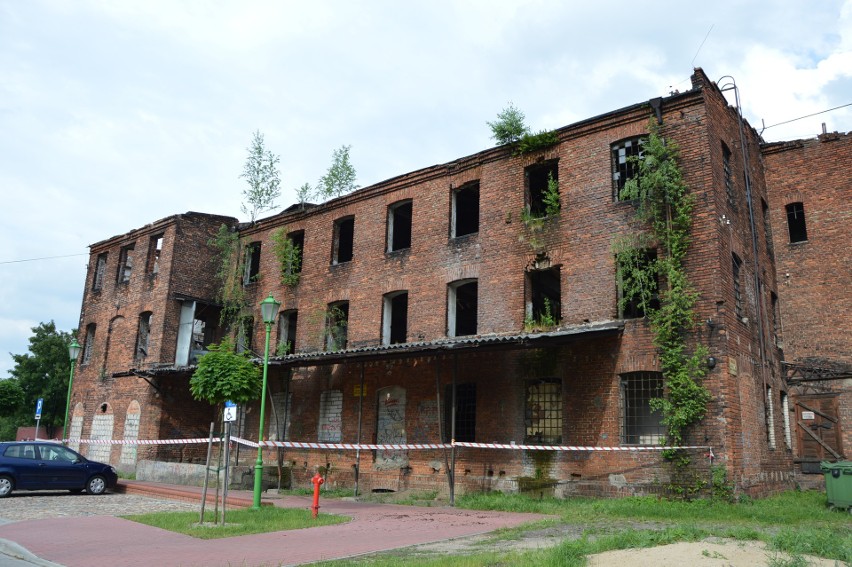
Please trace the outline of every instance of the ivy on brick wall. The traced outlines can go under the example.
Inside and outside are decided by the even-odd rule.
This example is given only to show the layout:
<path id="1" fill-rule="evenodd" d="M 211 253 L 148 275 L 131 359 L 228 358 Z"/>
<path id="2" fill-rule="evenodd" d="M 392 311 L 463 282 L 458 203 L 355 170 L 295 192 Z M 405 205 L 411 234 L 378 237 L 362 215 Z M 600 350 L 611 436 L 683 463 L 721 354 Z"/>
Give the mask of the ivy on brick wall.
<path id="1" fill-rule="evenodd" d="M 239 233 L 223 223 L 215 236 L 207 242 L 217 250 L 217 269 L 216 276 L 220 283 L 219 299 L 222 306 L 220 318 L 220 323 L 226 327 L 249 316 L 250 311 L 247 304 L 248 299 L 242 282 L 243 266 L 241 259 Z M 242 324 L 237 327 L 242 329 Z"/>
<path id="2" fill-rule="evenodd" d="M 661 412 L 668 435 L 668 444 L 681 445 L 687 428 L 704 418 L 711 395 L 702 382 L 706 369 L 707 348 L 702 345 L 688 346 L 687 337 L 696 324 L 694 308 L 698 295 L 685 273 L 684 262 L 689 245 L 694 199 L 683 180 L 678 162 L 679 150 L 675 142 L 663 140 L 657 125 L 652 122 L 649 135 L 642 145 L 642 156 L 634 159 L 639 173 L 626 182 L 620 194 L 621 200 L 634 202 L 636 223 L 644 229 L 615 243 L 618 269 L 624 291 L 622 309 L 628 300 L 633 299 L 648 318 L 654 343 L 658 350 L 665 383 L 665 397 L 650 400 L 652 409 Z M 659 256 L 649 261 L 647 255 L 636 252 L 649 247 L 658 247 Z M 648 282 L 665 282 L 659 290 Z"/>

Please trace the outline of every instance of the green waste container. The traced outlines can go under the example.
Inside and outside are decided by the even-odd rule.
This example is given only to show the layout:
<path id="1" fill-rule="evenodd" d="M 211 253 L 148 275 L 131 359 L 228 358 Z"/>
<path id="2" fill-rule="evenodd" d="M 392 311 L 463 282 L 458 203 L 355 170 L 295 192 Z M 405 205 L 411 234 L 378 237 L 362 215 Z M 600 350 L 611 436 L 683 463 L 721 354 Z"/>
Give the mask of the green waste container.
<path id="1" fill-rule="evenodd" d="M 823 461 L 820 469 L 824 472 L 825 478 L 828 505 L 839 508 L 848 508 L 852 513 L 852 461 L 840 461 L 832 463 Z"/>

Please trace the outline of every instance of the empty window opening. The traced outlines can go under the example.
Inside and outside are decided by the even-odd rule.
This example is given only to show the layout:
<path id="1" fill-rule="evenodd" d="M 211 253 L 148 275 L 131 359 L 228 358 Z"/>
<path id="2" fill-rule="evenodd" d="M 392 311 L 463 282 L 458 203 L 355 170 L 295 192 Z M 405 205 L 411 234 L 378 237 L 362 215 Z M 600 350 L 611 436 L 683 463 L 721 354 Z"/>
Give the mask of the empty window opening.
<path id="1" fill-rule="evenodd" d="M 325 334 L 325 345 L 327 351 L 337 351 L 346 349 L 348 342 L 348 333 L 349 301 L 341 301 L 329 304 L 326 315 Z"/>
<path id="2" fill-rule="evenodd" d="M 334 222 L 333 247 L 332 264 L 339 264 L 351 261 L 353 257 L 354 231 L 354 217 L 347 217 Z"/>
<path id="3" fill-rule="evenodd" d="M 150 274 L 158 274 L 160 267 L 160 261 L 164 235 L 160 234 L 151 237 L 149 245 L 149 249 L 147 267 L 147 272 Z"/>
<path id="4" fill-rule="evenodd" d="M 545 270 L 528 271 L 526 276 L 527 286 L 527 293 L 525 326 L 544 327 L 551 327 L 557 325 L 561 319 L 561 292 L 560 267 L 556 267 Z"/>
<path id="5" fill-rule="evenodd" d="M 480 185 L 478 181 L 464 185 L 458 189 L 453 191 L 452 196 L 452 208 L 451 237 L 455 238 L 479 232 L 479 213 Z"/>
<path id="6" fill-rule="evenodd" d="M 286 237 L 291 243 L 294 251 L 291 260 L 285 268 L 286 275 L 289 275 L 301 273 L 304 247 L 305 234 L 304 230 L 289 232 Z"/>
<path id="7" fill-rule="evenodd" d="M 735 210 L 736 208 L 736 198 L 732 172 L 732 166 L 731 159 L 732 155 L 730 150 L 724 142 L 722 142 L 723 164 L 725 189 L 727 202 L 730 207 Z"/>
<path id="8" fill-rule="evenodd" d="M 766 386 L 766 420 L 767 442 L 770 449 L 776 449 L 776 442 L 774 426 L 774 407 L 772 395 L 772 390 L 771 386 Z"/>
<path id="9" fill-rule="evenodd" d="M 275 355 L 282 356 L 294 353 L 296 345 L 295 341 L 298 321 L 298 312 L 295 310 L 286 310 L 279 315 L 278 328 L 278 341 Z"/>
<path id="10" fill-rule="evenodd" d="M 86 326 L 86 334 L 84 342 L 81 364 L 88 364 L 91 360 L 93 352 L 95 335 L 96 328 L 96 324 L 91 323 Z"/>
<path id="11" fill-rule="evenodd" d="M 92 288 L 93 291 L 100 291 L 103 286 L 104 275 L 108 257 L 108 253 L 105 252 L 98 255 L 97 257 L 95 270 L 93 279 Z"/>
<path id="12" fill-rule="evenodd" d="M 653 249 L 635 250 L 635 255 L 629 261 L 636 264 L 637 270 L 630 270 L 629 266 L 622 264 L 618 266 L 618 299 L 619 317 L 623 319 L 641 318 L 646 316 L 646 310 L 655 310 L 660 308 L 659 295 L 659 282 L 656 270 L 650 271 L 645 268 L 657 261 L 657 251 Z M 650 278 L 644 276 L 652 274 Z"/>
<path id="13" fill-rule="evenodd" d="M 121 248 L 120 252 L 118 274 L 117 279 L 118 283 L 125 283 L 129 282 L 133 266 L 133 256 L 134 244 L 132 244 Z"/>
<path id="14" fill-rule="evenodd" d="M 786 211 L 790 243 L 802 242 L 808 240 L 803 202 L 796 202 L 786 205 Z"/>
<path id="15" fill-rule="evenodd" d="M 525 168 L 525 177 L 527 192 L 526 197 L 529 213 L 534 217 L 543 217 L 547 215 L 547 204 L 545 198 L 548 192 L 549 184 L 553 182 L 558 184 L 558 160 L 553 160 Z"/>
<path id="16" fill-rule="evenodd" d="M 764 236 L 767 250 L 770 255 L 774 254 L 771 225 L 770 222 L 770 211 L 767 202 L 761 198 L 762 213 L 764 229 Z"/>
<path id="17" fill-rule="evenodd" d="M 397 291 L 385 295 L 383 299 L 383 316 L 382 339 L 383 345 L 402 343 L 407 342 L 407 328 L 408 294 L 406 291 Z"/>
<path id="18" fill-rule="evenodd" d="M 611 146 L 613 184 L 613 197 L 614 201 L 619 201 L 624 200 L 621 195 L 623 189 L 627 181 L 637 176 L 639 172 L 639 161 L 642 156 L 642 146 L 644 141 L 641 137 L 637 137 L 624 140 L 616 143 Z"/>
<path id="19" fill-rule="evenodd" d="M 140 314 L 139 319 L 137 339 L 135 355 L 137 360 L 143 360 L 148 356 L 149 350 L 152 316 L 152 312 L 144 312 Z"/>
<path id="20" fill-rule="evenodd" d="M 240 353 L 248 351 L 248 352 L 252 352 L 254 327 L 254 320 L 252 317 L 248 317 L 241 320 L 238 325 L 237 330 L 236 352 Z"/>
<path id="21" fill-rule="evenodd" d="M 738 319 L 742 320 L 744 316 L 744 309 L 741 276 L 742 261 L 736 254 L 732 254 L 732 275 L 734 291 L 734 299 L 735 313 Z"/>
<path id="22" fill-rule="evenodd" d="M 633 372 L 621 375 L 621 440 L 622 444 L 635 445 L 658 445 L 665 437 L 665 427 L 662 423 L 662 417 L 661 413 L 651 408 L 651 399 L 663 397 L 663 378 L 660 372 Z"/>
<path id="23" fill-rule="evenodd" d="M 543 379 L 543 380 L 526 381 L 525 412 L 525 441 L 530 443 L 557 444 L 562 442 L 563 409 L 561 379 Z"/>
<path id="24" fill-rule="evenodd" d="M 448 336 L 454 337 L 459 336 L 473 335 L 477 334 L 478 288 L 477 280 L 461 280 L 448 285 Z"/>
<path id="25" fill-rule="evenodd" d="M 784 441 L 786 449 L 791 450 L 792 448 L 792 438 L 790 422 L 790 413 L 789 400 L 786 392 L 780 392 L 781 407 L 783 415 Z"/>
<path id="26" fill-rule="evenodd" d="M 246 286 L 256 281 L 259 276 L 260 266 L 261 242 L 251 242 L 246 246 L 244 259 L 243 274 L 243 285 Z"/>
<path id="27" fill-rule="evenodd" d="M 456 384 L 456 391 L 455 432 L 452 427 L 453 388 L 451 384 L 445 387 L 443 430 L 444 442 L 449 442 L 453 439 L 464 442 L 476 442 L 476 384 L 472 383 Z"/>
<path id="28" fill-rule="evenodd" d="M 388 252 L 391 252 L 410 248 L 412 237 L 412 201 L 408 200 L 393 204 L 388 207 L 387 234 Z"/>

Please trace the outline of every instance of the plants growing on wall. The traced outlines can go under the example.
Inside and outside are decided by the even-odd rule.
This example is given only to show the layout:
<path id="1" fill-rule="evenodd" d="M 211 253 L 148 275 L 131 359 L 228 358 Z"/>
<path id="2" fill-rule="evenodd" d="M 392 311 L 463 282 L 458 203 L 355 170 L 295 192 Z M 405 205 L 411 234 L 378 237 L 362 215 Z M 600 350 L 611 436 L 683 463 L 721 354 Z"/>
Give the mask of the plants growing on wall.
<path id="1" fill-rule="evenodd" d="M 241 256 L 241 244 L 237 231 L 222 223 L 218 232 L 208 243 L 217 250 L 216 260 L 217 268 L 216 276 L 220 283 L 219 299 L 222 306 L 220 316 L 220 322 L 223 327 L 227 327 L 234 323 L 238 324 L 237 329 L 243 329 L 242 321 L 251 316 L 248 301 L 243 284 L 243 264 Z"/>
<path id="2" fill-rule="evenodd" d="M 549 173 L 546 187 L 542 194 L 541 201 L 544 206 L 544 216 L 535 213 L 530 206 L 525 206 L 522 210 L 520 215 L 524 230 L 520 240 L 528 243 L 533 252 L 540 253 L 545 249 L 544 232 L 549 226 L 551 221 L 559 215 L 561 208 L 561 204 L 558 181 L 554 178 L 553 174 Z"/>
<path id="3" fill-rule="evenodd" d="M 530 153 L 554 145 L 559 142 L 557 132 L 544 130 L 533 134 L 525 123 L 525 115 L 510 102 L 508 106 L 501 111 L 494 122 L 486 122 L 492 131 L 492 137 L 500 145 L 514 144 L 513 155 L 519 155 Z"/>
<path id="4" fill-rule="evenodd" d="M 302 256 L 300 248 L 296 246 L 292 239 L 288 237 L 287 226 L 279 228 L 272 232 L 271 239 L 274 253 L 279 263 L 281 283 L 286 286 L 292 287 L 298 284 L 300 277 Z"/>
<path id="5" fill-rule="evenodd" d="M 670 444 L 681 445 L 687 428 L 703 418 L 711 395 L 701 381 L 706 373 L 705 361 L 709 351 L 702 345 L 688 346 L 687 335 L 697 324 L 694 309 L 698 294 L 688 280 L 684 266 L 685 257 L 689 246 L 694 200 L 683 180 L 678 164 L 679 150 L 675 143 L 663 139 L 656 124 L 652 122 L 649 136 L 642 146 L 642 158 L 635 158 L 639 173 L 626 182 L 620 194 L 622 200 L 634 202 L 636 223 L 648 230 L 615 242 L 615 249 L 620 279 L 624 289 L 622 309 L 628 300 L 636 301 L 647 317 L 660 358 L 661 368 L 665 382 L 665 397 L 651 400 L 652 409 L 661 412 Z M 650 261 L 640 251 L 650 245 L 659 248 L 659 256 Z M 665 285 L 659 290 L 651 282 L 664 281 Z"/>

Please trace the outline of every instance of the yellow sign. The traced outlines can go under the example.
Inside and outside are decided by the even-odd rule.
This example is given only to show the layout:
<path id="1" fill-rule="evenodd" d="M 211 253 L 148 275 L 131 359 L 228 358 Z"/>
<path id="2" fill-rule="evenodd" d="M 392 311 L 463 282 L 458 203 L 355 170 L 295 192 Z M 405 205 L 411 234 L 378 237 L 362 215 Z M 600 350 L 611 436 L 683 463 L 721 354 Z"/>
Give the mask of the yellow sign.
<path id="1" fill-rule="evenodd" d="M 356 397 L 366 397 L 367 390 L 366 385 L 363 388 L 363 392 L 361 385 L 355 385 L 353 395 Z"/>

